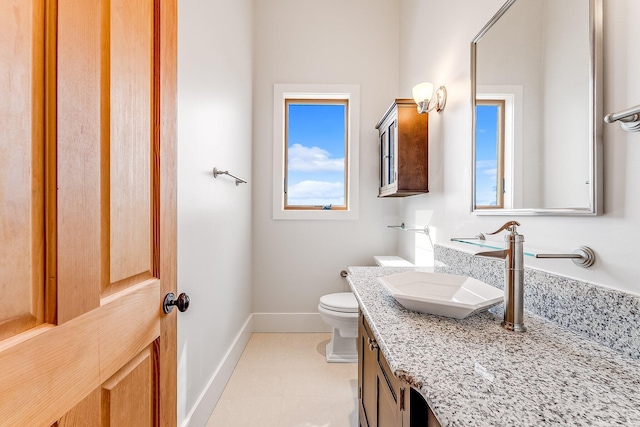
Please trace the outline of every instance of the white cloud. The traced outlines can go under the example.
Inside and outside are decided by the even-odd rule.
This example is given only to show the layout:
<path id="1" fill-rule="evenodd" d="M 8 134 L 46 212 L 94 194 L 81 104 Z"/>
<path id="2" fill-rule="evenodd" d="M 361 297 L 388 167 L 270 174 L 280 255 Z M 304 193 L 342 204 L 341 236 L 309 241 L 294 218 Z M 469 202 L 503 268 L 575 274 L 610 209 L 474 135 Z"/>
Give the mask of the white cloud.
<path id="1" fill-rule="evenodd" d="M 482 175 L 497 176 L 497 160 L 484 160 L 482 161 L 476 161 L 476 170 L 478 174 Z"/>
<path id="2" fill-rule="evenodd" d="M 288 148 L 288 166 L 290 171 L 313 172 L 339 172 L 343 171 L 345 166 L 344 158 L 334 159 L 330 158 L 331 154 L 326 150 L 319 147 L 307 147 L 297 143 Z"/>
<path id="3" fill-rule="evenodd" d="M 493 193 L 489 192 L 485 192 L 477 193 L 476 196 L 476 205 L 481 206 L 496 206 L 496 195 L 495 190 Z"/>
<path id="4" fill-rule="evenodd" d="M 307 180 L 288 187 L 288 192 L 287 196 L 289 205 L 326 205 L 330 204 L 337 205 L 344 205 L 344 184 L 339 182 L 331 183 L 333 182 L 315 181 Z"/>

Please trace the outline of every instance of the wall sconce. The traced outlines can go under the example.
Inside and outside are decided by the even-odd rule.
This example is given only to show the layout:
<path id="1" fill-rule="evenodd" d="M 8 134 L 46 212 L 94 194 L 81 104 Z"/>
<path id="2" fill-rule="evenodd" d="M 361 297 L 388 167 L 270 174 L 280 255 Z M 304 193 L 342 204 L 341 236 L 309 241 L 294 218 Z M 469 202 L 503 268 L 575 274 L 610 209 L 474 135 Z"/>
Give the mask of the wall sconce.
<path id="1" fill-rule="evenodd" d="M 429 82 L 423 82 L 413 87 L 413 98 L 417 105 L 418 114 L 428 113 L 434 109 L 438 112 L 441 112 L 444 108 L 446 104 L 447 93 L 445 87 L 441 86 L 436 90 L 434 95 L 433 88 L 433 84 Z"/>

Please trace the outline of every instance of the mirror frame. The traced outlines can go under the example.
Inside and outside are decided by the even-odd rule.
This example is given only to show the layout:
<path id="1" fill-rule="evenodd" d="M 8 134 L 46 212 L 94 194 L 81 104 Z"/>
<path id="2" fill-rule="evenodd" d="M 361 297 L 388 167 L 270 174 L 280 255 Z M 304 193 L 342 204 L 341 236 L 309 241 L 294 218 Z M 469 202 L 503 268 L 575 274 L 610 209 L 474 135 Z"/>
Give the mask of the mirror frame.
<path id="1" fill-rule="evenodd" d="M 475 174 L 476 144 L 476 93 L 477 75 L 476 66 L 477 44 L 487 32 L 505 13 L 517 0 L 508 0 L 481 30 L 471 43 L 471 94 L 472 116 L 472 176 L 471 213 L 479 215 L 541 215 L 574 216 L 591 216 L 603 214 L 603 162 L 602 158 L 603 146 L 602 130 L 603 114 L 603 14 L 602 0 L 589 0 L 589 39 L 590 46 L 589 93 L 590 112 L 589 117 L 589 158 L 590 206 L 583 208 L 536 208 L 514 209 L 476 209 L 476 178 Z"/>

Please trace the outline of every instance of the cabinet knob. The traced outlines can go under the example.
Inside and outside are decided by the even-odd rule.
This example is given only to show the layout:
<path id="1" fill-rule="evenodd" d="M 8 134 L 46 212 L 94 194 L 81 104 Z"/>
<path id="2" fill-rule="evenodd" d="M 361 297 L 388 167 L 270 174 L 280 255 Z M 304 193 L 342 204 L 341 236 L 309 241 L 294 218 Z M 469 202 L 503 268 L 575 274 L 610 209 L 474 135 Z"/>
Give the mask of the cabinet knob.
<path id="1" fill-rule="evenodd" d="M 377 342 L 373 339 L 370 338 L 368 339 L 369 343 L 369 347 L 371 351 L 378 349 L 378 347 Z"/>

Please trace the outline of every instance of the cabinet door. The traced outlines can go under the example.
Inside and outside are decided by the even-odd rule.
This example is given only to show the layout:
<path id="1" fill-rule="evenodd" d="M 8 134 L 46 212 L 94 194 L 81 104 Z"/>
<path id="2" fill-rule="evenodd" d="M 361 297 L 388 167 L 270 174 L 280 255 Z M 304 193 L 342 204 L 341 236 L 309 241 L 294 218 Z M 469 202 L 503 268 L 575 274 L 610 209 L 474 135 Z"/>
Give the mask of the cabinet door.
<path id="1" fill-rule="evenodd" d="M 380 168 L 379 173 L 379 185 L 380 189 L 386 187 L 388 180 L 388 165 L 387 161 L 388 151 L 388 134 L 386 130 L 382 130 L 379 137 L 379 157 L 380 155 L 379 164 Z"/>
<path id="2" fill-rule="evenodd" d="M 392 390 L 386 382 L 384 377 L 380 376 L 377 376 L 378 404 L 378 409 L 377 418 L 379 426 L 390 427 L 396 426 L 401 427 L 402 425 L 402 418 L 401 413 L 397 407 L 396 396 L 392 395 Z"/>
<path id="3" fill-rule="evenodd" d="M 402 427 L 403 423 L 403 410 L 404 390 L 401 383 L 392 373 L 382 352 L 378 351 L 377 376 L 377 399 L 378 401 L 377 414 L 378 427 Z"/>
<path id="4" fill-rule="evenodd" d="M 359 326 L 358 349 L 359 357 L 358 374 L 360 395 L 359 404 L 359 427 L 375 427 L 378 425 L 377 418 L 377 345 L 370 331 L 365 326 L 366 322 L 361 314 L 359 321 Z"/>
<path id="5" fill-rule="evenodd" d="M 397 155 L 398 151 L 397 142 L 397 119 L 393 116 L 380 127 L 380 142 L 379 146 L 380 150 L 380 195 L 386 195 L 395 192 L 397 179 Z"/>
<path id="6" fill-rule="evenodd" d="M 387 165 L 388 175 L 387 179 L 388 185 L 394 185 L 397 179 L 397 132 L 396 119 L 389 124 L 387 132 L 388 136 L 388 142 Z"/>

